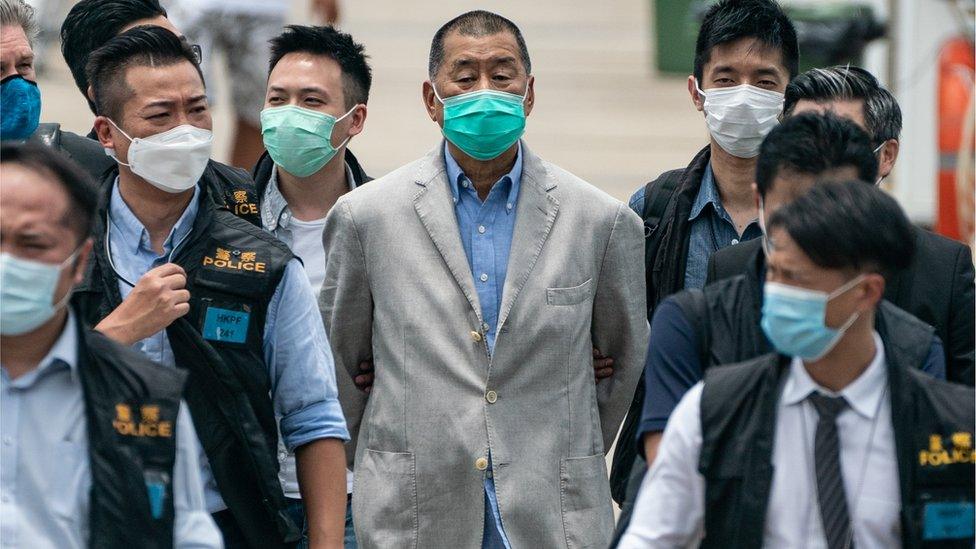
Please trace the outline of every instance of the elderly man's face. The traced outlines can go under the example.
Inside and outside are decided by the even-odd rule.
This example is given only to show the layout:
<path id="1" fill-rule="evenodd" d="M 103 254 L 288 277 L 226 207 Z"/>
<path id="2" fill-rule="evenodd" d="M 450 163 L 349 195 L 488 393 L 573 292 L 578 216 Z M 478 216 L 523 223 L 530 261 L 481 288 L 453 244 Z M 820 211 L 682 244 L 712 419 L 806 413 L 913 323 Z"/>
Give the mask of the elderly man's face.
<path id="1" fill-rule="evenodd" d="M 34 54 L 26 35 L 21 27 L 17 25 L 5 25 L 0 30 L 0 80 L 5 79 L 10 76 L 18 74 L 27 80 L 36 81 L 34 69 Z"/>
<path id="2" fill-rule="evenodd" d="M 534 78 L 527 73 L 516 38 L 511 32 L 504 32 L 483 36 L 466 36 L 455 31 L 449 33 L 444 40 L 444 55 L 442 64 L 431 82 L 424 84 L 424 98 L 430 118 L 443 126 L 443 107 L 435 96 L 433 86 L 442 99 L 484 89 L 490 89 L 525 96 L 524 110 L 527 117 L 530 113 L 534 104 Z"/>

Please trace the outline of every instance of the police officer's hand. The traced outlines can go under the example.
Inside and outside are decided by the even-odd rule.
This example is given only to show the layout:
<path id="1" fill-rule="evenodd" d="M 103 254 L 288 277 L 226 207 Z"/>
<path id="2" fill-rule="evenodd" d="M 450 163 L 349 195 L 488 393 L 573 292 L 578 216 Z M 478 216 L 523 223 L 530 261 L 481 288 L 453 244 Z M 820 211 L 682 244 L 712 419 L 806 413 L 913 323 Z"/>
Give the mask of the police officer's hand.
<path id="1" fill-rule="evenodd" d="M 613 374 L 613 364 L 614 362 L 612 358 L 603 356 L 599 350 L 594 348 L 593 351 L 593 365 L 596 383 L 598 383 L 603 379 L 611 377 Z"/>
<path id="2" fill-rule="evenodd" d="M 172 263 L 167 263 L 149 271 L 142 276 L 130 293 L 117 308 L 94 328 L 110 338 L 125 345 L 129 345 L 153 335 L 169 326 L 173 321 L 188 313 L 190 293 L 186 288 L 186 275 L 182 267 Z"/>
<path id="3" fill-rule="evenodd" d="M 370 393 L 374 378 L 373 365 L 371 361 L 363 361 L 359 366 L 361 373 L 354 377 L 354 383 L 360 390 L 366 393 Z"/>

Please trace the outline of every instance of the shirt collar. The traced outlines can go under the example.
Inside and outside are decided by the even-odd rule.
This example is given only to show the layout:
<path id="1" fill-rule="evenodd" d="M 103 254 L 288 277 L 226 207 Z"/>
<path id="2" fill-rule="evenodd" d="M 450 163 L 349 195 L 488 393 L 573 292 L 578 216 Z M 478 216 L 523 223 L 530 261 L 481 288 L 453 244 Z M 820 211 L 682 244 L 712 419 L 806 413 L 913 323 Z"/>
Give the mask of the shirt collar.
<path id="1" fill-rule="evenodd" d="M 690 211 L 689 221 L 695 220 L 702 212 L 707 205 L 711 204 L 714 210 L 718 211 L 722 208 L 721 201 L 715 182 L 711 162 L 706 165 L 700 187 Z"/>
<path id="2" fill-rule="evenodd" d="M 287 217 L 283 219 L 282 214 L 289 210 L 287 202 L 281 192 L 277 183 L 277 165 L 275 165 L 271 172 L 264 194 L 261 198 L 262 206 L 262 223 L 265 229 L 272 231 L 276 230 L 280 224 L 282 226 L 288 226 Z M 355 189 L 357 185 L 354 173 L 348 162 L 345 162 L 347 184 L 350 191 Z"/>
<path id="3" fill-rule="evenodd" d="M 117 176 L 112 191 L 109 210 L 109 218 L 112 225 L 133 254 L 137 254 L 142 248 L 148 251 L 152 250 L 148 232 L 144 226 L 132 212 L 121 196 Z M 191 232 L 199 208 L 200 186 L 196 185 L 190 202 L 172 229 L 163 246 L 165 252 L 169 252 Z"/>
<path id="4" fill-rule="evenodd" d="M 502 177 L 499 181 L 503 181 L 507 178 L 511 185 L 506 202 L 506 211 L 511 212 L 515 205 L 517 200 L 522 172 L 523 162 L 521 140 L 518 144 L 516 158 L 512 168 L 506 175 Z M 467 179 L 460 166 L 450 153 L 447 142 L 445 139 L 443 151 L 446 170 L 454 202 L 456 205 L 460 198 L 460 191 L 459 187 L 464 179 Z"/>
<path id="5" fill-rule="evenodd" d="M 800 358 L 794 357 L 791 362 L 789 378 L 785 386 L 782 401 L 787 406 L 802 403 L 812 392 L 816 391 L 831 397 L 843 396 L 850 407 L 860 415 L 872 420 L 878 410 L 878 404 L 884 393 L 888 376 L 885 366 L 885 353 L 882 340 L 875 331 L 873 335 L 876 350 L 875 355 L 868 367 L 860 376 L 838 393 L 820 386 L 811 378 Z"/>
<path id="6" fill-rule="evenodd" d="M 12 381 L 11 385 L 20 389 L 27 389 L 47 373 L 59 368 L 67 368 L 73 380 L 77 380 L 78 354 L 78 337 L 75 317 L 73 312 L 69 308 L 66 322 L 62 331 L 58 338 L 38 365 L 36 369 Z"/>

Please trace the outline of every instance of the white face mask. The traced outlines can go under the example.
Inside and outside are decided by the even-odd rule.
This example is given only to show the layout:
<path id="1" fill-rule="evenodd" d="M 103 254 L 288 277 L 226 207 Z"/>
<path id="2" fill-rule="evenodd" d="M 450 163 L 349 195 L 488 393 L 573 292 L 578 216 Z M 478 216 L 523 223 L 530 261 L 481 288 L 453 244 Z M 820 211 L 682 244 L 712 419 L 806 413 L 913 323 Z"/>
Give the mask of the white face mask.
<path id="1" fill-rule="evenodd" d="M 127 164 L 118 159 L 113 149 L 106 149 L 106 153 L 154 186 L 166 192 L 173 193 L 183 192 L 194 187 L 207 167 L 211 154 L 213 135 L 211 131 L 189 125 L 181 125 L 164 132 L 144 138 L 132 138 L 113 122 L 109 120 L 130 142 Z"/>
<path id="2" fill-rule="evenodd" d="M 760 146 L 764 138 L 777 124 L 785 99 L 784 94 L 745 84 L 733 87 L 711 89 L 706 93 L 699 88 L 696 80 L 696 88 L 704 98 L 704 109 L 706 116 L 706 124 L 711 135 L 723 150 L 734 156 L 741 158 L 752 158 L 758 155 Z"/>

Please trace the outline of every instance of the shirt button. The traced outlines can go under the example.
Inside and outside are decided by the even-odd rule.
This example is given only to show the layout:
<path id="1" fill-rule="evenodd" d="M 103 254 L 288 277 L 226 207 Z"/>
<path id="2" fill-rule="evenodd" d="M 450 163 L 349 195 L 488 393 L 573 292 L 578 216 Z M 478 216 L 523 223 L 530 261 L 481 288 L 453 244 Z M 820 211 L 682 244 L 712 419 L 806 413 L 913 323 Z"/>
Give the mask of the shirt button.
<path id="1" fill-rule="evenodd" d="M 490 390 L 486 393 L 485 397 L 488 403 L 494 404 L 497 401 L 498 397 L 496 392 L 492 390 Z"/>
<path id="2" fill-rule="evenodd" d="M 481 328 L 483 333 L 487 333 L 490 329 L 490 327 L 488 323 L 482 323 Z"/>
<path id="3" fill-rule="evenodd" d="M 462 185 L 464 188 L 468 188 L 469 186 L 469 185 L 468 181 L 464 181 L 463 180 Z"/>
<path id="4" fill-rule="evenodd" d="M 481 342 L 482 340 L 482 335 L 477 331 L 472 331 L 470 334 L 473 341 L 477 342 Z"/>
<path id="5" fill-rule="evenodd" d="M 486 227 L 482 225 L 478 227 L 478 231 L 480 234 L 484 234 L 486 231 Z"/>
<path id="6" fill-rule="evenodd" d="M 488 278 L 488 274 L 484 273 L 483 272 L 480 276 L 480 280 L 483 282 L 487 282 L 489 277 Z"/>
<path id="7" fill-rule="evenodd" d="M 9 495 L 5 494 L 1 496 L 0 497 L 0 501 L 6 503 L 10 502 L 11 499 Z M 487 460 L 485 460 L 485 463 L 487 467 Z"/>
<path id="8" fill-rule="evenodd" d="M 509 203 L 506 205 L 507 209 L 511 210 L 513 208 L 513 204 L 511 203 Z"/>
<path id="9" fill-rule="evenodd" d="M 734 245 L 738 244 L 739 243 L 739 239 L 732 239 L 731 244 Z"/>
<path id="10" fill-rule="evenodd" d="M 13 444 L 13 438 L 9 436 L 3 438 L 3 444 L 9 446 Z"/>
<path id="11" fill-rule="evenodd" d="M 486 470 L 488 466 L 488 460 L 483 457 L 479 457 L 475 462 L 475 466 L 477 470 L 482 471 Z"/>

